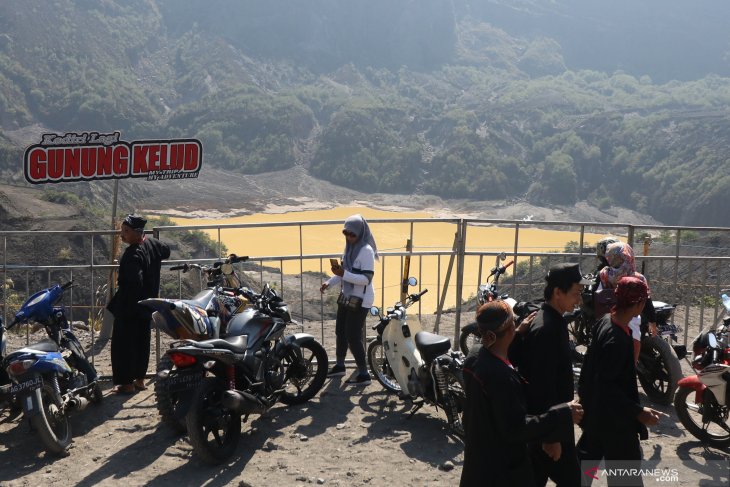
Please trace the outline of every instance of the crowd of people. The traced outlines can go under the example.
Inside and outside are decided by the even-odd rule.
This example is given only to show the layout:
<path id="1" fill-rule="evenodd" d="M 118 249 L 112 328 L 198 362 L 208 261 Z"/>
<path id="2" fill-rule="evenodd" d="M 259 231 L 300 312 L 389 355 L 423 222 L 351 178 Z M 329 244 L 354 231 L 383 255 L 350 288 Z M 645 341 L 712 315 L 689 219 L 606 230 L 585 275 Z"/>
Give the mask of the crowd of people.
<path id="1" fill-rule="evenodd" d="M 642 322 L 655 334 L 653 310 L 647 279 L 636 270 L 631 246 L 609 237 L 597 243 L 599 263 L 595 282 L 585 279 L 577 263 L 561 263 L 550 268 L 545 278 L 544 303 L 517 328 L 512 309 L 502 300 L 489 301 L 478 308 L 476 318 L 482 342 L 467 357 L 463 367 L 466 402 L 464 408 L 465 448 L 461 486 L 545 486 L 549 478 L 559 487 L 590 485 L 591 477 L 583 474 L 582 466 L 605 462 L 606 467 L 641 461 L 640 439 L 647 438 L 647 427 L 658 422 L 662 413 L 641 405 L 636 383 L 636 366 Z M 136 303 L 140 300 L 158 296 L 161 261 L 170 257 L 170 247 L 144 234 L 145 218 L 129 214 L 120 226 L 121 240 L 129 245 L 120 259 L 117 290 L 107 307 L 115 317 L 112 339 L 112 364 L 115 393 L 130 394 L 145 388 L 144 379 L 148 367 L 150 338 L 149 311 Z M 349 348 L 358 369 L 345 383 L 362 386 L 371 383 L 364 346 L 365 319 L 375 297 L 372 281 L 379 251 L 367 221 L 360 214 L 346 218 L 342 231 L 345 241 L 341 262 L 331 259 L 332 276 L 321 285 L 320 292 L 338 286 L 335 363 L 327 372 L 328 377 L 345 376 L 345 357 Z M 576 391 L 566 315 L 580 305 L 583 287 L 592 286 L 597 306 L 592 340 L 586 354 Z M 579 425 L 582 432 L 576 444 L 573 424 Z M 631 485 L 641 485 L 641 477 L 631 478 Z"/>
<path id="2" fill-rule="evenodd" d="M 595 281 L 584 279 L 578 264 L 564 263 L 550 268 L 545 278 L 544 301 L 539 311 L 526 319 L 529 323 L 516 329 L 514 317 L 506 304 L 499 300 L 486 303 L 476 311 L 482 345 L 471 351 L 463 367 L 467 405 L 464 412 L 466 436 L 461 486 L 545 486 L 550 478 L 558 487 L 590 485 L 594 477 L 584 474 L 585 470 L 604 461 L 606 468 L 629 467 L 629 474 L 616 479 L 608 478 L 609 485 L 643 485 L 637 470 L 642 458 L 639 440 L 647 438 L 647 427 L 658 422 L 662 413 L 641 405 L 636 382 L 637 342 L 640 338 L 642 318 L 650 333 L 655 333 L 649 288 L 645 277 L 635 271 L 632 247 L 615 239 L 605 239 L 596 246 L 600 262 Z M 564 316 L 580 304 L 583 286 L 592 286 L 598 306 L 593 334 L 575 390 L 567 321 Z M 579 425 L 582 433 L 576 444 L 573 424 Z"/>

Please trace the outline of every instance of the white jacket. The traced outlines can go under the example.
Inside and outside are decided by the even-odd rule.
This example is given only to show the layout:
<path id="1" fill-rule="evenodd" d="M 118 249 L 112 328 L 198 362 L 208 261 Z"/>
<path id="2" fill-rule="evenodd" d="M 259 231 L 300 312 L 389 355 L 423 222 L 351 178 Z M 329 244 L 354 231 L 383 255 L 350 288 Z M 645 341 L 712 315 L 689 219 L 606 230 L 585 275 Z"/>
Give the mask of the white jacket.
<path id="1" fill-rule="evenodd" d="M 339 283 L 342 291 L 346 296 L 356 296 L 363 298 L 362 307 L 369 308 L 373 305 L 375 296 L 372 280 L 361 272 L 368 272 L 373 273 L 375 260 L 374 255 L 374 251 L 370 245 L 364 245 L 353 262 L 353 272 L 345 270 L 343 276 L 332 276 L 327 282 L 329 288 Z"/>

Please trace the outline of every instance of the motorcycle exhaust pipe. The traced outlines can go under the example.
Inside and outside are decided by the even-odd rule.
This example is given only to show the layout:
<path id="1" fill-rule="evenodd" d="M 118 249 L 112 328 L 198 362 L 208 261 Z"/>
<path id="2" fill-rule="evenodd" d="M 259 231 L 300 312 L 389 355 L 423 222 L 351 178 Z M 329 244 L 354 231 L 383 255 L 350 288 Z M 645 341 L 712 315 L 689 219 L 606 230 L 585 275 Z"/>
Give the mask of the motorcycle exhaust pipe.
<path id="1" fill-rule="evenodd" d="M 73 396 L 68 399 L 67 404 L 69 408 L 80 411 L 83 410 L 88 406 L 89 402 L 87 399 L 81 396 Z"/>
<path id="2" fill-rule="evenodd" d="M 257 397 L 244 391 L 232 390 L 228 390 L 223 393 L 222 404 L 226 409 L 230 409 L 239 414 L 264 413 L 268 406 Z"/>

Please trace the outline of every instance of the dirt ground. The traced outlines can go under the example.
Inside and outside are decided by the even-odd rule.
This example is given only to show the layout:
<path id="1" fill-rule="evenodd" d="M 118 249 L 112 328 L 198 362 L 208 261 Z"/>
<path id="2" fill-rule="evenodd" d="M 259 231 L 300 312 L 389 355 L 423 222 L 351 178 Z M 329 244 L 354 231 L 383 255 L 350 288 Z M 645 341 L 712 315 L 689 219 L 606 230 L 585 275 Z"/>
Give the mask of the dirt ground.
<path id="1" fill-rule="evenodd" d="M 39 485 L 45 483 L 85 486 L 102 485 L 227 485 L 250 486 L 288 485 L 381 486 L 391 485 L 426 486 L 453 486 L 458 484 L 463 460 L 463 443 L 449 435 L 443 411 L 426 406 L 408 420 L 410 405 L 385 391 L 376 381 L 365 387 L 347 387 L 342 377 L 326 382 L 322 391 L 310 403 L 297 407 L 278 406 L 244 424 L 241 442 L 229 463 L 218 467 L 207 466 L 196 458 L 186 437 L 176 435 L 159 422 L 152 388 L 131 396 L 118 396 L 110 392 L 111 383 L 105 382 L 103 402 L 71 417 L 74 441 L 68 457 L 58 458 L 45 454 L 37 437 L 22 418 L 10 418 L 6 410 L 0 414 L 0 486 Z M 644 458 L 659 461 L 658 468 L 677 469 L 676 481 L 657 482 L 657 485 L 728 486 L 730 451 L 705 447 L 683 429 L 671 407 L 656 407 L 670 416 L 651 429 L 650 440 L 643 442 Z M 332 322 L 310 322 L 304 329 L 318 337 L 324 328 L 326 349 L 333 356 Z M 95 358 L 98 368 L 105 374 L 109 369 L 108 345 Z M 25 343 L 25 336 L 11 336 L 10 351 Z M 453 315 L 444 315 L 442 329 L 453 329 Z M 432 329 L 434 316 L 425 316 L 423 328 Z M 91 339 L 88 332 L 79 331 L 87 345 Z M 43 338 L 41 331 L 30 340 Z"/>

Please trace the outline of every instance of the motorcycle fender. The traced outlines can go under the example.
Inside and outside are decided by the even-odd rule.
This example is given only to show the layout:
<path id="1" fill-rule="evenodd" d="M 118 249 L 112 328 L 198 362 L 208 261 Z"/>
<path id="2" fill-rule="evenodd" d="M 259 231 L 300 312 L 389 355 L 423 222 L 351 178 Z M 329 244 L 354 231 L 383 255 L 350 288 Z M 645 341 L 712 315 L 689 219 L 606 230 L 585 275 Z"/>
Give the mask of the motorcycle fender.
<path id="1" fill-rule="evenodd" d="M 175 418 L 183 422 L 192 404 L 196 394 L 197 388 L 193 389 L 182 391 L 178 393 L 178 401 L 175 406 L 174 415 Z"/>
<path id="2" fill-rule="evenodd" d="M 477 323 L 473 322 L 462 327 L 462 332 L 471 333 L 477 334 Z"/>
<path id="3" fill-rule="evenodd" d="M 42 407 L 41 389 L 37 389 L 29 393 L 22 395 L 18 398 L 18 402 L 22 405 L 23 411 L 25 416 L 29 418 L 37 415 L 41 413 Z"/>
<path id="4" fill-rule="evenodd" d="M 316 341 L 315 337 L 309 334 L 303 333 L 297 333 L 285 337 L 284 341 L 284 345 L 289 346 L 293 345 L 300 346 L 305 343 L 311 342 L 312 341 Z"/>
<path id="5" fill-rule="evenodd" d="M 695 403 L 700 405 L 703 401 L 703 393 L 707 386 L 701 382 L 697 374 L 692 376 L 688 376 L 683 378 L 678 381 L 678 388 L 682 388 L 682 387 L 691 389 L 695 391 Z"/>

